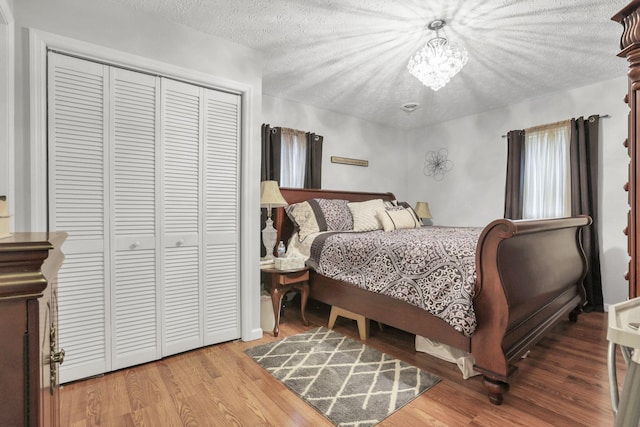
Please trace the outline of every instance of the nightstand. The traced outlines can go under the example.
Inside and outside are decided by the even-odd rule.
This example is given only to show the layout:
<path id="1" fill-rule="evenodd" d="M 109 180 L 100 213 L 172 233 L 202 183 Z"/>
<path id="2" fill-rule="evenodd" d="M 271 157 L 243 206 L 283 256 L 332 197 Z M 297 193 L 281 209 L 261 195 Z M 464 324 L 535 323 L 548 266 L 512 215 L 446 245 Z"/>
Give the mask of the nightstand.
<path id="1" fill-rule="evenodd" d="M 284 295 L 291 290 L 295 289 L 301 291 L 301 317 L 306 327 L 309 324 L 306 318 L 305 313 L 306 306 L 309 294 L 309 267 L 305 267 L 297 269 L 283 270 L 276 269 L 272 266 L 261 268 L 261 272 L 271 275 L 271 286 L 268 290 L 271 296 L 274 315 L 275 320 L 273 333 L 276 338 L 279 332 L 280 309 Z"/>

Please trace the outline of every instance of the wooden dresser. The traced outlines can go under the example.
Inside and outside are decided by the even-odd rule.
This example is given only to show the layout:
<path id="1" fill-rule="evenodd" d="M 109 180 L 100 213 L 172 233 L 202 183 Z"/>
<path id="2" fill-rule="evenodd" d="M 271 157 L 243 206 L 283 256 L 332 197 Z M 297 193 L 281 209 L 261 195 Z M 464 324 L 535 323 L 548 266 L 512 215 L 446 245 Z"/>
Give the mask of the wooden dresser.
<path id="1" fill-rule="evenodd" d="M 628 120 L 628 136 L 624 143 L 630 157 L 629 168 L 629 180 L 624 188 L 628 193 L 628 197 L 630 208 L 628 214 L 628 223 L 624 230 L 628 238 L 628 250 L 630 257 L 629 268 L 625 276 L 629 282 L 629 298 L 640 296 L 640 240 L 638 234 L 640 227 L 640 173 L 638 169 L 640 165 L 640 53 L 640 0 L 634 0 L 611 19 L 623 25 L 623 33 L 620 40 L 620 51 L 617 55 L 626 59 L 630 63 L 628 72 L 629 84 L 628 92 L 624 99 L 630 109 Z"/>
<path id="2" fill-rule="evenodd" d="M 59 403 L 57 369 L 65 355 L 57 346 L 57 283 L 56 274 L 64 258 L 60 249 L 67 233 L 17 233 L 0 241 L 0 340 L 2 347 L 0 354 L 0 386 L 2 390 L 0 401 L 0 426 L 59 426 Z"/>

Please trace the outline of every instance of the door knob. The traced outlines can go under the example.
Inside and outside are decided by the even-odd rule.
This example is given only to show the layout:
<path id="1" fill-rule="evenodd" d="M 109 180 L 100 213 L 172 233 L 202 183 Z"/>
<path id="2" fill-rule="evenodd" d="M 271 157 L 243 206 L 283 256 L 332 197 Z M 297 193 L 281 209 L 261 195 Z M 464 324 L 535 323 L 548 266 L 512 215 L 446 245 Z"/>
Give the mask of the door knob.
<path id="1" fill-rule="evenodd" d="M 64 349 L 60 349 L 60 351 L 56 352 L 52 352 L 50 355 L 50 359 L 51 363 L 57 363 L 62 364 L 64 360 L 65 355 L 65 351 Z"/>

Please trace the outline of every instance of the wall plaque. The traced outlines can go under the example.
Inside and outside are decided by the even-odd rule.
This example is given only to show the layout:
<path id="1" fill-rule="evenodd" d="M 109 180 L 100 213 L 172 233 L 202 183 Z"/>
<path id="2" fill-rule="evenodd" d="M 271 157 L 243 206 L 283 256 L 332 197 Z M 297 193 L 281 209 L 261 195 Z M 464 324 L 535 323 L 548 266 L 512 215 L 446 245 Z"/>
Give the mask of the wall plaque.
<path id="1" fill-rule="evenodd" d="M 368 167 L 368 160 L 355 159 L 343 157 L 333 156 L 331 156 L 331 162 L 333 163 L 351 165 L 359 166 Z"/>

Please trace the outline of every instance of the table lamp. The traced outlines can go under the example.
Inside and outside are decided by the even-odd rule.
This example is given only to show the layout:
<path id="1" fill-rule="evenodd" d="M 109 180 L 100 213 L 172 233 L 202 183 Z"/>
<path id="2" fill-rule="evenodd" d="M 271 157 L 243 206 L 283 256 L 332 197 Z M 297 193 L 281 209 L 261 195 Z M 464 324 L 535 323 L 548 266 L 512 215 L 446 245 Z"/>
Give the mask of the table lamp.
<path id="1" fill-rule="evenodd" d="M 418 216 L 421 220 L 426 219 L 431 219 L 432 217 L 431 213 L 429 209 L 429 206 L 427 202 L 417 202 L 415 209 L 415 211 Z"/>
<path id="2" fill-rule="evenodd" d="M 277 207 L 282 207 L 288 204 L 280 192 L 277 181 L 261 181 L 260 206 L 267 209 L 267 218 L 265 227 L 262 231 L 262 238 L 263 244 L 266 250 L 266 255 L 263 261 L 273 261 L 274 257 L 273 253 L 277 238 L 277 231 L 274 227 L 271 217 L 272 213 L 272 208 Z"/>

